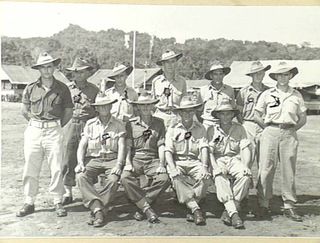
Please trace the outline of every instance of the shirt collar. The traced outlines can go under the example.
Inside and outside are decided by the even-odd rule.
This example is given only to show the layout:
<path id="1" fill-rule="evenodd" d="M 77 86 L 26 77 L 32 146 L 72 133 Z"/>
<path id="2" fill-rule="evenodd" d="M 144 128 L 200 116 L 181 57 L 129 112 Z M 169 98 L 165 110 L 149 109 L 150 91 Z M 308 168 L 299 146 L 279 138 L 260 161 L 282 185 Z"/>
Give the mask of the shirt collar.
<path id="1" fill-rule="evenodd" d="M 181 121 L 181 117 L 179 116 L 180 121 L 179 122 L 177 127 L 179 128 L 183 128 L 185 130 L 190 131 L 196 127 L 197 126 L 199 126 L 198 122 L 194 120 L 193 121 L 193 122 L 190 128 L 188 129 L 185 127 Z"/>
<path id="2" fill-rule="evenodd" d="M 108 122 L 105 126 L 106 127 L 110 125 L 110 124 L 114 122 L 114 118 L 112 115 Z M 96 122 L 97 125 L 103 125 L 100 119 L 99 120 L 99 116 L 98 115 Z"/>
<path id="3" fill-rule="evenodd" d="M 48 90 L 53 90 L 57 85 L 57 81 L 53 76 L 53 82 L 52 87 Z M 38 87 L 42 87 L 42 83 L 41 78 L 40 76 L 39 78 L 36 82 L 36 83 Z"/>
<path id="4" fill-rule="evenodd" d="M 215 88 L 212 84 L 209 84 L 209 90 L 214 89 L 212 90 L 220 91 L 226 88 L 224 83 L 223 85 L 222 85 L 220 89 Z"/>

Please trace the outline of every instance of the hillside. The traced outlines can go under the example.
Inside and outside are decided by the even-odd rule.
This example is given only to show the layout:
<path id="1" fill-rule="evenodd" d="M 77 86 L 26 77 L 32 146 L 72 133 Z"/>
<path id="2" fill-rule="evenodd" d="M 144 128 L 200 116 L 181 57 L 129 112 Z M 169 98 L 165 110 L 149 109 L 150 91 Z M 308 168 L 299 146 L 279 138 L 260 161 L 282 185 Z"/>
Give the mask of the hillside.
<path id="1" fill-rule="evenodd" d="M 141 68 L 146 67 L 156 67 L 155 61 L 159 59 L 163 51 L 167 49 L 173 49 L 178 52 L 183 52 L 184 56 L 179 63 L 181 71 L 186 78 L 191 79 L 197 79 L 202 78 L 204 73 L 208 70 L 210 61 L 214 59 L 219 59 L 230 65 L 231 61 L 242 60 L 246 61 L 261 59 L 261 60 L 284 59 L 301 59 L 305 60 L 318 59 L 320 55 L 320 48 L 312 48 L 307 45 L 300 47 L 296 45 L 285 45 L 275 42 L 268 42 L 264 41 L 254 42 L 249 41 L 220 39 L 208 40 L 198 38 L 186 40 L 184 44 L 176 43 L 175 38 L 171 38 L 161 39 L 155 36 L 151 59 L 149 55 L 151 35 L 144 33 L 137 32 L 136 47 L 136 67 Z M 38 37 L 22 39 L 23 38 L 2 37 L 1 58 L 3 64 L 27 65 L 28 66 L 36 62 L 37 56 L 41 51 L 46 50 L 53 56 L 62 58 L 61 67 L 62 72 L 67 67 L 71 65 L 75 56 L 80 55 L 89 59 L 96 64 L 96 68 L 112 68 L 115 62 L 125 61 L 132 62 L 132 31 L 128 50 L 125 46 L 125 32 L 121 30 L 113 29 L 98 32 L 86 30 L 77 25 L 70 24 L 67 28 L 47 38 L 42 38 Z"/>

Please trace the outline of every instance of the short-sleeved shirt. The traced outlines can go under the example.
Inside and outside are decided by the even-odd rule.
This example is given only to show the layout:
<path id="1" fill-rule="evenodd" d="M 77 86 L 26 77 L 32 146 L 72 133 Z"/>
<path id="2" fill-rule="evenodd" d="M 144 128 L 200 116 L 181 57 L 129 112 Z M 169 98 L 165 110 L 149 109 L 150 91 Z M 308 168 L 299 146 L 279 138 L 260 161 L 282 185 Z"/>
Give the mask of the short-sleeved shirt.
<path id="1" fill-rule="evenodd" d="M 218 106 L 222 103 L 226 103 L 229 102 L 234 105 L 235 103 L 235 96 L 233 88 L 230 86 L 225 84 L 224 83 L 220 89 L 216 89 L 215 87 L 210 84 L 200 88 L 200 94 L 201 98 L 204 103 L 204 108 L 202 118 L 205 120 L 216 121 L 217 119 L 213 117 L 212 116 L 211 114 L 214 108 Z"/>
<path id="2" fill-rule="evenodd" d="M 86 82 L 84 86 L 80 88 L 76 83 L 77 82 L 72 82 L 68 84 L 73 101 L 74 104 L 73 117 L 85 121 L 92 118 L 96 115 L 95 109 L 90 105 L 95 102 L 95 99 L 99 91 L 98 87 L 91 83 L 87 82 Z"/>
<path id="3" fill-rule="evenodd" d="M 186 83 L 186 81 L 182 76 L 178 75 L 175 76 L 175 80 L 169 80 L 163 75 L 158 75 L 152 82 L 152 96 L 155 98 L 160 100 L 157 106 L 161 107 L 172 106 L 179 106 L 181 100 L 183 96 L 187 94 Z M 166 94 L 167 91 L 167 96 Z"/>
<path id="4" fill-rule="evenodd" d="M 210 150 L 213 154 L 216 159 L 226 156 L 233 157 L 235 156 L 240 157 L 240 151 L 246 147 L 250 146 L 250 141 L 247 137 L 246 131 L 243 126 L 237 123 L 233 122 L 233 123 L 227 135 L 219 126 L 213 126 L 208 129 L 208 142 Z"/>
<path id="5" fill-rule="evenodd" d="M 207 136 L 206 131 L 203 125 L 197 121 L 194 121 L 190 129 L 186 129 L 182 123 L 178 122 L 168 128 L 165 139 L 165 151 L 171 152 L 175 161 L 188 160 L 200 160 L 200 153 L 202 148 L 208 147 Z"/>
<path id="6" fill-rule="evenodd" d="M 62 119 L 64 112 L 65 108 L 73 108 L 74 106 L 72 102 L 71 95 L 67 85 L 55 79 L 54 80 L 51 88 L 47 89 L 42 84 L 40 77 L 37 81 L 27 85 L 23 92 L 22 99 L 22 104 L 30 105 L 30 110 L 31 118 L 39 120 L 57 120 Z"/>
<path id="7" fill-rule="evenodd" d="M 290 124 L 296 125 L 298 121 L 301 114 L 306 111 L 306 109 L 303 98 L 299 91 L 295 90 L 291 87 L 289 87 L 288 92 L 283 92 L 275 87 L 267 90 L 262 93 L 258 99 L 256 106 L 256 110 L 260 112 L 265 115 L 264 120 L 265 123 Z"/>
<path id="8" fill-rule="evenodd" d="M 126 89 L 121 93 L 114 87 L 111 88 L 105 91 L 105 95 L 111 99 L 117 99 L 117 102 L 112 105 L 111 114 L 115 117 L 121 120 L 126 121 L 133 117 L 134 111 L 133 113 L 133 108 L 131 104 L 127 101 L 135 101 L 138 99 L 138 95 L 134 89 L 130 87 L 126 87 Z"/>
<path id="9" fill-rule="evenodd" d="M 249 121 L 254 121 L 254 118 L 255 106 L 257 102 L 258 96 L 264 91 L 268 89 L 268 87 L 263 84 L 262 83 L 262 88 L 263 89 L 259 90 L 255 88 L 250 84 L 250 85 L 241 89 L 240 90 L 237 96 L 236 101 L 237 104 L 241 112 L 242 116 L 243 119 Z"/>
<path id="10" fill-rule="evenodd" d="M 105 127 L 97 116 L 87 121 L 83 131 L 82 135 L 88 139 L 88 144 L 86 156 L 98 157 L 102 154 L 107 154 L 108 160 L 112 160 L 117 158 L 118 150 L 118 142 L 120 137 L 126 136 L 126 131 L 125 124 L 121 121 L 113 117 L 111 117 L 107 125 Z"/>
<path id="11" fill-rule="evenodd" d="M 135 159 L 148 161 L 151 159 L 159 158 L 158 151 L 159 147 L 165 144 L 165 127 L 162 120 L 158 118 L 152 117 L 151 123 L 150 127 L 142 121 L 139 117 L 135 117 L 130 120 L 130 126 L 129 126 L 127 138 L 132 149 L 133 155 Z"/>

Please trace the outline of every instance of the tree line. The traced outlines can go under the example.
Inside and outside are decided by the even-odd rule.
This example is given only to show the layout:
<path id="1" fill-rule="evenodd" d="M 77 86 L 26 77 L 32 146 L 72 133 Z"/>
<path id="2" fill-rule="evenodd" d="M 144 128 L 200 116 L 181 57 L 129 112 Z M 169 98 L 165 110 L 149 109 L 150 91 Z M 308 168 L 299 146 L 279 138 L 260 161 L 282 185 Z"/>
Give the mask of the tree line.
<path id="1" fill-rule="evenodd" d="M 272 60 L 276 59 L 299 60 L 306 60 L 319 59 L 320 55 L 320 48 L 312 48 L 307 41 L 300 46 L 292 44 L 285 45 L 275 42 L 258 41 L 258 42 L 235 40 L 229 40 L 222 38 L 210 40 L 198 38 L 190 39 L 186 40 L 184 44 L 177 43 L 175 38 L 162 38 L 154 37 L 151 51 L 150 46 L 151 34 L 136 32 L 136 59 L 135 64 L 136 68 L 156 67 L 155 62 L 160 58 L 162 53 L 168 49 L 172 49 L 178 52 L 182 52 L 184 56 L 178 64 L 182 74 L 188 79 L 199 79 L 203 78 L 203 74 L 209 69 L 211 61 L 216 59 L 221 61 L 228 65 L 235 61 Z M 86 58 L 94 64 L 96 69 L 101 68 L 111 69 L 115 62 L 132 62 L 132 52 L 133 32 L 127 33 L 121 30 L 113 29 L 98 32 L 86 30 L 77 25 L 70 24 L 67 28 L 52 36 L 44 38 L 38 37 L 28 38 L 2 37 L 1 54 L 1 59 L 3 64 L 23 65 L 30 66 L 36 62 L 39 53 L 45 50 L 55 57 L 60 57 L 62 60 L 60 67 L 61 71 L 68 75 L 64 68 L 71 66 L 75 56 L 81 56 Z M 125 35 L 130 34 L 128 49 L 125 45 Z"/>

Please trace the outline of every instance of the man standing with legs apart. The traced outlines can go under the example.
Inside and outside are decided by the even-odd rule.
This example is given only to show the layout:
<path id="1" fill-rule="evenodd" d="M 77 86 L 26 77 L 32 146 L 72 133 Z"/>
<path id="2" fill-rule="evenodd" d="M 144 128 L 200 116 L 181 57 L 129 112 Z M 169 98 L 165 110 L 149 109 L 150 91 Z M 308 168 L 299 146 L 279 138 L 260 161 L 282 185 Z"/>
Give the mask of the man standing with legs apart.
<path id="1" fill-rule="evenodd" d="M 64 158 L 66 165 L 64 179 L 64 183 L 66 192 L 64 196 L 62 204 L 65 205 L 72 203 L 73 199 L 72 194 L 72 187 L 76 185 L 75 178 L 75 172 L 74 170 L 77 165 L 77 150 L 83 129 L 86 121 L 96 116 L 96 110 L 90 105 L 94 102 L 99 90 L 94 84 L 87 82 L 87 80 L 92 74 L 93 66 L 82 58 L 77 57 L 71 67 L 66 69 L 72 72 L 74 82 L 69 83 L 68 85 L 73 99 L 74 107 L 72 119 L 68 122 L 64 129 Z"/>
<path id="2" fill-rule="evenodd" d="M 153 80 L 152 85 L 152 95 L 155 99 L 159 99 L 160 101 L 157 105 L 157 109 L 154 116 L 159 118 L 163 120 L 166 127 L 167 128 L 170 124 L 177 117 L 173 112 L 173 107 L 178 107 L 183 96 L 187 94 L 186 83 L 184 78 L 178 74 L 177 65 L 179 59 L 183 56 L 182 53 L 177 54 L 173 51 L 169 50 L 162 54 L 162 58 L 155 63 L 162 67 L 163 75 L 158 76 Z"/>
<path id="3" fill-rule="evenodd" d="M 280 162 L 281 184 L 282 197 L 284 204 L 284 215 L 292 220 L 301 222 L 302 218 L 295 212 L 294 205 L 297 201 L 295 185 L 295 178 L 297 154 L 298 142 L 296 131 L 306 124 L 306 109 L 303 98 L 300 93 L 289 86 L 289 80 L 299 73 L 297 68 L 288 66 L 286 62 L 280 62 L 275 72 L 270 72 L 269 76 L 273 79 L 277 81 L 276 87 L 269 89 L 262 93 L 257 102 L 255 117 L 258 124 L 264 129 L 261 136 L 260 145 L 260 153 L 258 187 L 258 197 L 260 209 L 260 218 L 270 218 L 269 200 L 272 198 L 273 191 L 272 189 L 274 176 L 278 162 Z"/>
<path id="4" fill-rule="evenodd" d="M 239 111 L 233 107 L 229 102 L 222 103 L 212 111 L 212 116 L 219 119 L 219 125 L 210 127 L 208 130 L 208 137 L 211 163 L 213 168 L 213 175 L 219 201 L 223 203 L 225 207 L 225 210 L 222 214 L 221 220 L 227 225 L 232 226 L 237 229 L 243 229 L 244 227 L 242 220 L 239 215 L 240 207 L 240 202 L 247 196 L 249 192 L 251 172 L 251 154 L 250 141 L 247 137 L 245 129 L 239 124 L 231 121 Z"/>
<path id="5" fill-rule="evenodd" d="M 60 63 L 61 58 L 53 58 L 46 52 L 39 55 L 36 65 L 32 66 L 33 69 L 39 70 L 41 76 L 37 81 L 27 85 L 23 93 L 22 102 L 22 115 L 29 121 L 24 136 L 24 149 L 25 163 L 23 175 L 23 180 L 25 199 L 25 203 L 22 209 L 17 212 L 17 217 L 22 217 L 34 212 L 34 206 L 35 198 L 38 192 L 39 184 L 39 176 L 44 158 L 47 157 L 48 162 L 51 175 L 51 179 L 49 187 L 49 192 L 53 194 L 54 198 L 55 211 L 58 217 L 66 216 L 67 212 L 62 205 L 62 198 L 64 193 L 63 178 L 63 165 L 62 128 L 71 118 L 73 105 L 68 87 L 63 83 L 55 79 L 53 75 L 57 65 Z"/>
<path id="6" fill-rule="evenodd" d="M 125 124 L 111 115 L 111 109 L 116 100 L 105 97 L 97 96 L 95 103 L 92 104 L 97 110 L 99 114 L 98 117 L 88 120 L 84 128 L 77 152 L 78 164 L 75 170 L 78 173 L 77 180 L 83 198 L 84 206 L 92 210 L 88 224 L 97 227 L 103 226 L 105 222 L 105 213 L 113 199 L 118 188 L 118 183 L 124 163 L 126 150 L 125 149 L 125 139 L 126 133 Z M 98 175 L 103 173 L 107 176 L 106 183 L 103 189 L 99 193 L 93 185 L 98 181 Z M 88 164 L 84 165 L 85 155 L 89 160 Z"/>
<path id="7" fill-rule="evenodd" d="M 191 210 L 193 217 L 191 215 L 187 216 L 187 220 L 189 221 L 193 220 L 196 225 L 202 225 L 206 224 L 205 216 L 202 212 L 199 205 L 199 201 L 206 196 L 206 192 L 210 182 L 209 179 L 211 175 L 208 171 L 208 167 L 209 157 L 206 131 L 203 125 L 194 119 L 195 109 L 199 108 L 202 104 L 188 96 L 182 97 L 182 99 L 179 107 L 174 110 L 178 113 L 179 119 L 176 124 L 172 124 L 167 130 L 165 142 L 165 154 L 168 165 L 168 171 L 179 202 L 185 204 Z M 191 185 L 190 178 L 194 181 Z"/>
<path id="8" fill-rule="evenodd" d="M 122 184 L 128 196 L 147 217 L 149 222 L 154 223 L 158 221 L 158 217 L 150 206 L 158 197 L 170 184 L 169 178 L 166 172 L 164 150 L 165 146 L 165 128 L 162 120 L 151 115 L 155 104 L 160 100 L 154 99 L 149 94 L 141 94 L 137 101 L 132 102 L 138 116 L 130 120 L 127 139 L 129 143 L 126 165 L 121 180 Z M 138 182 L 138 178 L 142 175 L 146 175 L 151 184 L 146 188 L 142 189 Z M 143 216 L 140 212 L 136 212 L 135 217 L 138 220 L 142 220 Z"/>

